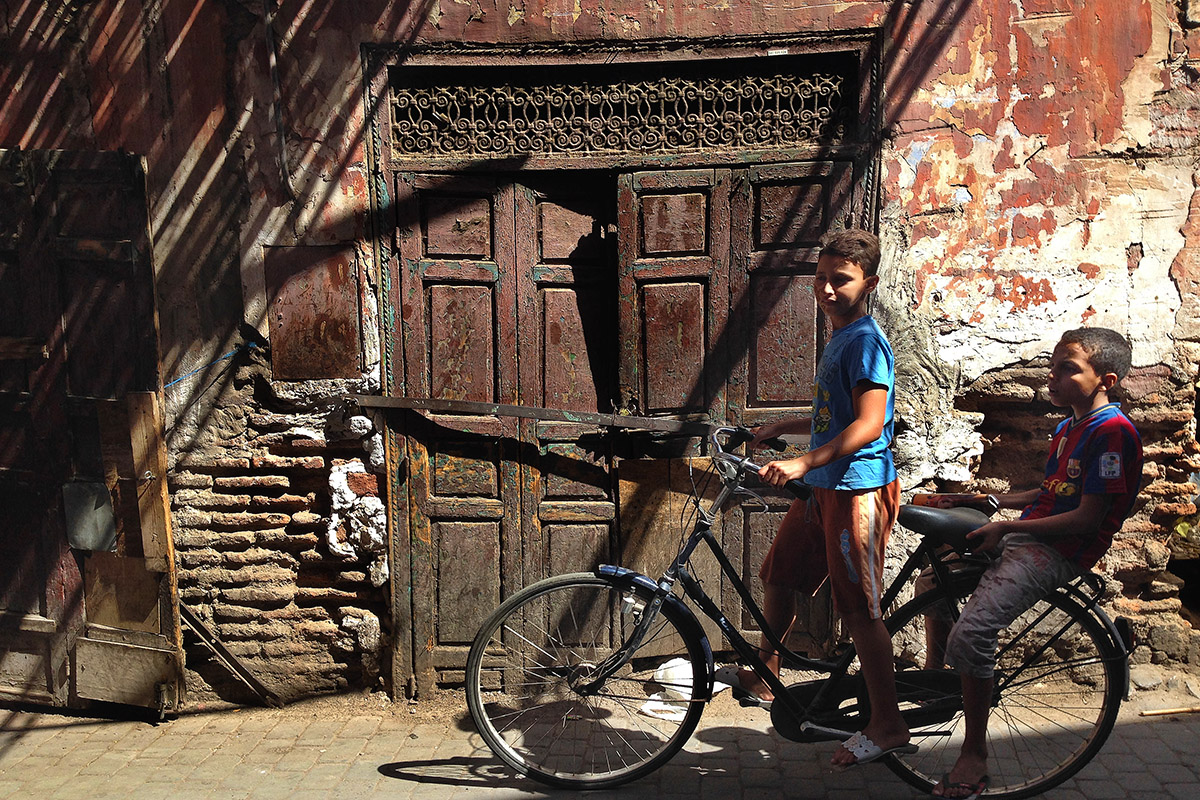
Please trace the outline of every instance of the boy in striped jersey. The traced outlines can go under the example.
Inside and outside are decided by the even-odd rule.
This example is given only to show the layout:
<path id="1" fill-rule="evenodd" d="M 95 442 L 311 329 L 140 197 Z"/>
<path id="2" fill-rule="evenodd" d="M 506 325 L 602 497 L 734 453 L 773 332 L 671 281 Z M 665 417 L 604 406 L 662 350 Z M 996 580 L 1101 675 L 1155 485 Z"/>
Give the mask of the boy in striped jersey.
<path id="1" fill-rule="evenodd" d="M 998 632 L 1040 599 L 1096 564 L 1132 509 L 1142 477 L 1142 445 L 1137 431 L 1109 394 L 1131 367 L 1131 348 L 1125 337 L 1106 328 L 1081 328 L 1064 333 L 1053 352 L 1047 387 L 1052 404 L 1073 411 L 1053 432 L 1043 483 L 1036 489 L 996 496 L 1001 508 L 1024 509 L 1019 519 L 993 521 L 968 535 L 975 550 L 990 551 L 1002 549 L 1001 557 L 988 568 L 946 641 L 946 662 L 959 670 L 962 680 L 966 730 L 962 749 L 954 767 L 933 790 L 933 796 L 961 799 L 978 797 L 988 786 L 986 731 L 991 699 Z"/>

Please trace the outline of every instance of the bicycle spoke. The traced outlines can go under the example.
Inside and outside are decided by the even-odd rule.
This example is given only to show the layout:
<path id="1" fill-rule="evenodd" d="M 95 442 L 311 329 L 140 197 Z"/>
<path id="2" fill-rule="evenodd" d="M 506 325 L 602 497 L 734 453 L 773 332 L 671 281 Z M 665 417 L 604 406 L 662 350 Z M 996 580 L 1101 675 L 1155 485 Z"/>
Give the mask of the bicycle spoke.
<path id="1" fill-rule="evenodd" d="M 468 660 L 468 703 L 485 742 L 512 767 L 548 783 L 579 788 L 615 785 L 655 767 L 683 745 L 703 710 L 703 702 L 692 702 L 697 678 L 709 668 L 698 639 L 680 629 L 680 621 L 667 604 L 651 620 L 643 617 L 653 605 L 649 592 L 589 574 L 549 579 L 511 598 L 485 624 Z M 625 653 L 638 624 L 645 622 L 637 651 Z M 483 675 L 490 675 L 502 691 L 484 692 Z M 612 674 L 599 683 L 594 678 L 611 670 Z M 623 662 L 610 661 L 617 653 L 624 653 Z M 638 605 L 628 614 L 631 594 Z"/>

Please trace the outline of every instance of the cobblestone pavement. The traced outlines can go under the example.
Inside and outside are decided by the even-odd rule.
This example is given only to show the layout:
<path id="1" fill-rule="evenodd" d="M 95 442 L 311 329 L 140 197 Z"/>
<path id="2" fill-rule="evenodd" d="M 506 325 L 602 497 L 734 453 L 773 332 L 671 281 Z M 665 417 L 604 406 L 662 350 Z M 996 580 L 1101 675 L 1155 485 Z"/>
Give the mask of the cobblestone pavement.
<path id="1" fill-rule="evenodd" d="M 93 800 L 178 798 L 201 800 L 355 798 L 477 798 L 481 800 L 575 796 L 575 792 L 550 790 L 511 774 L 494 759 L 472 727 L 460 695 L 449 695 L 427 704 L 392 703 L 376 695 L 332 698 L 296 703 L 281 709 L 202 709 L 161 723 L 46 712 L 26 707 L 0 706 L 0 798 Z M 588 793 L 589 799 L 620 795 L 623 800 L 724 800 L 728 798 L 840 798 L 866 800 L 921 797 L 880 765 L 836 772 L 827 765 L 832 745 L 798 745 L 773 735 L 767 714 L 718 700 L 708 709 L 687 749 L 655 774 L 614 791 Z M 1172 690 L 1139 691 L 1123 707 L 1119 724 L 1101 754 L 1075 778 L 1049 794 L 1055 798 L 1200 798 L 1200 712 L 1141 717 L 1138 712 L 1200 705 L 1200 701 L 1184 693 L 1177 678 Z"/>

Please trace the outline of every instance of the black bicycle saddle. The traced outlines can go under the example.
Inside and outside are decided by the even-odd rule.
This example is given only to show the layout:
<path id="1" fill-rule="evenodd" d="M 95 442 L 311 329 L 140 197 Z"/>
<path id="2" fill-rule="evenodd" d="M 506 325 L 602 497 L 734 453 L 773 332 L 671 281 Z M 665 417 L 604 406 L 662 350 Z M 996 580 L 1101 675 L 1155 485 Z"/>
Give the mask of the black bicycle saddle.
<path id="1" fill-rule="evenodd" d="M 990 521 L 990 517 L 982 511 L 967 507 L 942 508 L 905 504 L 900 507 L 898 518 L 899 523 L 908 529 L 930 538 L 937 544 L 946 544 L 961 552 L 969 549 L 966 539 L 967 534 L 981 527 Z"/>

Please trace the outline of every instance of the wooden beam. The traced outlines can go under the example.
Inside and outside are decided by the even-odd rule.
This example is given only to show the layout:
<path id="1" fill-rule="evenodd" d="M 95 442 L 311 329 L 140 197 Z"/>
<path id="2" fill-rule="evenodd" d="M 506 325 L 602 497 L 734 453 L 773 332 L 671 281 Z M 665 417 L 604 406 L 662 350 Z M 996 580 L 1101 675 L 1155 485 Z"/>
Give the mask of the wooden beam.
<path id="1" fill-rule="evenodd" d="M 23 337 L 0 336 L 0 361 L 7 360 L 20 360 L 34 358 L 48 358 L 48 351 L 46 345 L 31 338 Z"/>

